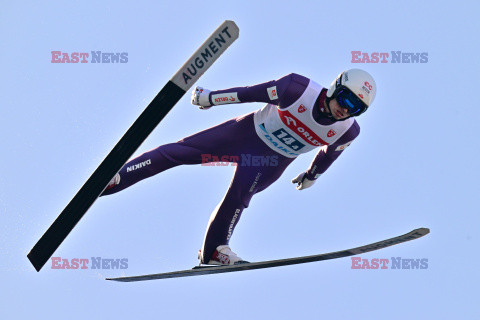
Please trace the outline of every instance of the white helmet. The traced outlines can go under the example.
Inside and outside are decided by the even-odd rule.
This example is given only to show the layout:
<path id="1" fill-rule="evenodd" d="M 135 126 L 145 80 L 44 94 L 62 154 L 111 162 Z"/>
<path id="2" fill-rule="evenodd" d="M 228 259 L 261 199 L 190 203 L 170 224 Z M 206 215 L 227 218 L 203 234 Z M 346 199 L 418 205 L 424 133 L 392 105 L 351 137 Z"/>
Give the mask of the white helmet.
<path id="1" fill-rule="evenodd" d="M 330 100 L 336 98 L 338 103 L 343 107 L 347 108 L 352 116 L 357 116 L 365 112 L 374 100 L 376 93 L 376 84 L 372 76 L 366 71 L 359 69 L 351 69 L 341 73 L 332 83 L 327 92 L 327 107 Z"/>

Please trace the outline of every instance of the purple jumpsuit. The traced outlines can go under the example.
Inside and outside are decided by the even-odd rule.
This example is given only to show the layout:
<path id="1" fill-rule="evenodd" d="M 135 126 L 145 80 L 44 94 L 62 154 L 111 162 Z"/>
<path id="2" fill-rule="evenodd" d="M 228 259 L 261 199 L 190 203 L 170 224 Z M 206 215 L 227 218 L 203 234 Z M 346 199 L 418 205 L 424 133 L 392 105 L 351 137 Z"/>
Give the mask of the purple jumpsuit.
<path id="1" fill-rule="evenodd" d="M 261 140 L 256 132 L 253 119 L 254 112 L 233 119 L 185 138 L 175 143 L 166 144 L 145 153 L 127 162 L 119 172 L 121 178 L 119 184 L 105 191 L 102 196 L 118 192 L 142 180 L 179 165 L 200 164 L 214 161 L 231 162 L 237 163 L 233 179 L 223 199 L 212 214 L 206 233 L 202 251 L 203 261 L 207 263 L 218 245 L 227 245 L 240 218 L 242 211 L 247 208 L 252 197 L 256 193 L 264 190 L 279 178 L 287 167 L 295 158 L 287 157 L 274 150 Z M 303 94 L 310 80 L 297 74 L 290 74 L 280 79 L 248 87 L 242 87 L 213 91 L 210 95 L 236 92 L 239 102 L 263 102 L 277 105 L 281 109 L 289 106 Z M 356 122 L 333 144 L 325 148 L 321 148 L 309 169 L 306 172 L 307 178 L 313 180 L 326 170 L 344 150 L 337 146 L 353 141 L 359 133 L 359 126 Z M 317 99 L 312 113 L 314 120 L 320 124 L 330 124 L 335 121 L 323 114 L 323 102 L 326 96 L 326 89 L 323 89 Z M 266 89 L 276 85 L 279 98 L 272 102 Z"/>

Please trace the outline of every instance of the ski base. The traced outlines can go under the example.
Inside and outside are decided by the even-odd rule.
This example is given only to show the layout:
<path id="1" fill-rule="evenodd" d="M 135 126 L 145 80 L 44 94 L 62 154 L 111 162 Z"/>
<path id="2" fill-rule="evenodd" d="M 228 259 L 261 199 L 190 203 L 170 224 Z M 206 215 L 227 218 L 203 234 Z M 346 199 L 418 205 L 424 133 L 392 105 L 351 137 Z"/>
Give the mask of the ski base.
<path id="1" fill-rule="evenodd" d="M 127 277 L 107 278 L 105 280 L 110 280 L 124 282 L 132 282 L 150 280 L 185 277 L 205 275 L 239 271 L 259 269 L 284 266 L 312 262 L 341 258 L 360 254 L 377 250 L 419 238 L 424 236 L 431 231 L 427 228 L 419 228 L 403 235 L 355 248 L 345 250 L 322 254 L 292 258 L 266 261 L 224 266 L 199 266 L 186 270 L 163 273 Z"/>

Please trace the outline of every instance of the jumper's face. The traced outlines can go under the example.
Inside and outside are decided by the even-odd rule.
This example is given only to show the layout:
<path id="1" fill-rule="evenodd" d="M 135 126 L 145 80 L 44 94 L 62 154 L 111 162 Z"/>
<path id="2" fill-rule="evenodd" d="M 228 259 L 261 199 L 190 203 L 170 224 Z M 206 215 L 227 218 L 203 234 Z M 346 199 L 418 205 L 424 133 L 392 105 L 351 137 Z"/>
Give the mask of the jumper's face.
<path id="1" fill-rule="evenodd" d="M 349 117 L 350 115 L 347 108 L 344 108 L 339 105 L 336 99 L 332 99 L 329 103 L 329 107 L 332 117 L 337 120 L 342 120 Z"/>

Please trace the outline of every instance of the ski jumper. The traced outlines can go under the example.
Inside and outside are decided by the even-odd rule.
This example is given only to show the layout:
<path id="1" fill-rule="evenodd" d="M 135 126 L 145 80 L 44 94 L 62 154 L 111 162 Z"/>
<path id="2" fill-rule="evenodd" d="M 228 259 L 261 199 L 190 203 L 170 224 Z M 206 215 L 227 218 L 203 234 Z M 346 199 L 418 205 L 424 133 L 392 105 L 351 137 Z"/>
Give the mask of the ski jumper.
<path id="1" fill-rule="evenodd" d="M 359 126 L 352 117 L 342 121 L 336 121 L 324 114 L 323 105 L 327 90 L 311 80 L 298 74 L 290 74 L 277 80 L 251 86 L 214 91 L 210 92 L 210 102 L 214 105 L 253 102 L 262 102 L 267 103 L 263 108 L 255 112 L 235 118 L 185 138 L 175 143 L 166 144 L 143 154 L 127 162 L 120 171 L 120 183 L 112 188 L 105 191 L 102 196 L 118 192 L 142 180 L 179 165 L 208 163 L 221 161 L 237 163 L 233 179 L 225 195 L 211 215 L 207 228 L 202 251 L 203 261 L 207 263 L 218 245 L 227 245 L 243 211 L 247 207 L 253 195 L 264 190 L 279 178 L 290 163 L 299 155 L 321 147 L 306 174 L 307 179 L 314 180 L 327 169 L 359 134 Z"/>

